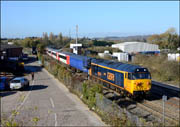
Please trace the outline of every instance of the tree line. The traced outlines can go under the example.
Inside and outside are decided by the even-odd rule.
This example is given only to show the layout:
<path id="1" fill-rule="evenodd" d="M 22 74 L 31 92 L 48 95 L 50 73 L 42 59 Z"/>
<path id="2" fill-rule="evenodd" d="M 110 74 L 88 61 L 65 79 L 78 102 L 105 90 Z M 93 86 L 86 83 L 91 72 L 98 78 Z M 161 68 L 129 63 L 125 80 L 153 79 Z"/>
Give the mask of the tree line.
<path id="1" fill-rule="evenodd" d="M 160 49 L 164 49 L 177 50 L 177 49 L 180 45 L 179 46 L 179 41 L 180 37 L 177 33 L 175 29 L 176 28 L 169 28 L 168 30 L 161 34 L 155 34 L 151 36 L 148 38 L 147 37 L 147 42 L 154 44 L 160 45 L 159 46 Z"/>
<path id="2" fill-rule="evenodd" d="M 14 45 L 19 45 L 27 48 L 38 47 L 43 47 L 50 46 L 53 48 L 58 48 L 56 49 L 67 47 L 65 48 L 69 48 L 70 43 L 75 43 L 75 39 L 68 37 L 62 35 L 62 33 L 60 33 L 57 35 L 56 35 L 51 32 L 48 36 L 47 32 L 42 33 L 42 37 L 27 37 L 23 39 L 14 39 L 13 42 L 16 44 Z M 161 34 L 156 34 L 152 35 L 147 38 L 147 43 L 158 44 L 160 49 L 164 49 L 177 50 L 177 49 L 179 46 L 179 40 L 180 36 L 177 33 L 175 29 L 176 28 L 169 28 L 168 30 Z M 93 40 L 86 37 L 84 37 L 78 39 L 78 43 L 79 43 L 83 44 L 83 48 L 87 48 L 95 46 L 110 46 L 115 43 L 117 43 L 119 42 L 100 40 L 93 39 L 95 40 Z M 12 41 L 12 39 L 11 40 L 8 41 Z"/>
<path id="3" fill-rule="evenodd" d="M 58 48 L 62 48 L 63 47 L 71 41 L 71 38 L 63 36 L 62 33 L 57 34 L 59 35 L 55 35 L 51 32 L 49 35 L 49 37 L 47 33 L 47 32 L 44 32 L 42 36 L 43 37 L 26 37 L 26 38 L 21 41 L 23 42 L 21 42 L 23 47 L 31 48 L 33 47 L 37 47 L 39 45 L 50 46 Z"/>

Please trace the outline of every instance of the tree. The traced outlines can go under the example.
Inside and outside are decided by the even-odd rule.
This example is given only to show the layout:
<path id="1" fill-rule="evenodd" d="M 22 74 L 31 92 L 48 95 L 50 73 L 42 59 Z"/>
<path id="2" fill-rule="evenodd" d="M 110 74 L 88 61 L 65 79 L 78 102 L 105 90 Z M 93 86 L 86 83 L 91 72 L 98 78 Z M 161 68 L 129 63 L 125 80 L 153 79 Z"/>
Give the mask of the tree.
<path id="1" fill-rule="evenodd" d="M 38 52 L 41 54 L 43 54 L 45 48 L 45 44 L 41 43 L 37 45 Z"/>
<path id="2" fill-rule="evenodd" d="M 110 45 L 114 44 L 114 42 L 100 41 L 99 41 L 95 39 L 94 41 L 93 39 L 93 45 L 96 46 L 112 46 Z"/>
<path id="3" fill-rule="evenodd" d="M 165 32 L 164 33 L 157 35 L 159 34 L 155 34 L 151 36 L 147 39 L 150 43 L 159 45 L 160 49 L 164 48 L 168 48 L 172 50 L 176 50 L 178 48 L 179 44 L 179 37 L 177 33 L 176 32 L 175 28 L 170 28 Z"/>
<path id="4" fill-rule="evenodd" d="M 63 46 L 69 45 L 67 44 L 70 42 L 70 38 L 66 37 L 63 37 L 63 41 L 62 39 L 63 43 Z"/>
<path id="5" fill-rule="evenodd" d="M 48 39 L 48 35 L 47 32 L 43 32 L 43 35 L 42 40 L 44 44 L 45 42 L 45 45 L 48 45 L 49 43 Z"/>
<path id="6" fill-rule="evenodd" d="M 63 38 L 62 33 L 58 33 L 60 34 L 58 36 L 55 44 L 58 48 L 63 46 L 64 45 L 63 42 Z"/>
<path id="7" fill-rule="evenodd" d="M 28 48 L 32 47 L 32 39 L 28 37 L 24 39 L 22 43 L 24 44 L 21 44 L 25 47 L 30 47 Z"/>
<path id="8" fill-rule="evenodd" d="M 49 40 L 53 43 L 55 43 L 55 35 L 51 32 L 49 36 Z"/>

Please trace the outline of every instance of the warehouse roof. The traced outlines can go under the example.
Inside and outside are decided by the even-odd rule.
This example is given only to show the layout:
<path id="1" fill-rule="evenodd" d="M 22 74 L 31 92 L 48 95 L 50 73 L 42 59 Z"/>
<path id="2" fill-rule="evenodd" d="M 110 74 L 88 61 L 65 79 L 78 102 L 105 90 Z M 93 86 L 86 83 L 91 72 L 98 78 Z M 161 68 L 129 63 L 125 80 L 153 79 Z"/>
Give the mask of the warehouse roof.
<path id="1" fill-rule="evenodd" d="M 112 45 L 119 46 L 123 46 L 132 44 L 143 43 L 148 44 L 150 43 L 140 42 L 122 42 L 124 43 L 114 44 Z"/>
<path id="2" fill-rule="evenodd" d="M 17 48 L 23 48 L 15 45 L 4 44 L 1 44 L 0 47 L 0 51 L 8 49 Z"/>
<path id="3" fill-rule="evenodd" d="M 147 69 L 137 65 L 127 64 L 120 62 L 115 62 L 106 60 L 98 59 L 92 59 L 92 63 L 93 63 L 103 66 L 118 70 L 123 71 L 129 72 L 132 73 L 136 71 L 137 71 L 137 69 L 144 71 L 144 68 L 147 72 L 148 70 Z"/>

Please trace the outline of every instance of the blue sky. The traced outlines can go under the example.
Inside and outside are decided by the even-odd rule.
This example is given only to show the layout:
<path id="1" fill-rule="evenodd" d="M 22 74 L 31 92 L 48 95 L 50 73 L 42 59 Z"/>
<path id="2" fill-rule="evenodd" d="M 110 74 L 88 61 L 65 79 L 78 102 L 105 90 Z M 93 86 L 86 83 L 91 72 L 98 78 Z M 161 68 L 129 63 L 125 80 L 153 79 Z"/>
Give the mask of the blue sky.
<path id="1" fill-rule="evenodd" d="M 179 1 L 158 1 L 160 2 L 152 1 L 140 1 L 136 2 L 128 1 L 127 2 L 123 1 L 109 2 L 111 1 L 83 1 L 52 1 L 54 2 L 46 1 L 2 1 L 1 4 L 1 37 L 11 37 L 9 38 L 21 37 L 19 38 L 30 36 L 42 36 L 43 31 L 44 32 L 57 34 L 61 32 L 63 35 L 67 36 L 71 35 L 71 38 L 75 36 L 76 25 L 78 24 L 79 28 L 79 32 L 78 33 L 80 37 L 93 37 L 116 36 L 141 35 L 153 34 L 157 32 L 157 34 L 165 32 L 168 28 L 172 27 L 176 28 L 176 29 L 179 34 Z"/>

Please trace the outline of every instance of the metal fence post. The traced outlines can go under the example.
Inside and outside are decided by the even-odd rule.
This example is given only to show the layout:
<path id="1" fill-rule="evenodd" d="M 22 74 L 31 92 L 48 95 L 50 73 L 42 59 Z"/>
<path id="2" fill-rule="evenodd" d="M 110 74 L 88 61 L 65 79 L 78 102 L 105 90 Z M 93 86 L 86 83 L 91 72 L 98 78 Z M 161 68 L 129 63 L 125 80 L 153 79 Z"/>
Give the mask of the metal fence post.
<path id="1" fill-rule="evenodd" d="M 163 126 L 165 126 L 165 101 L 167 101 L 167 96 L 163 95 L 162 97 L 163 105 Z"/>

